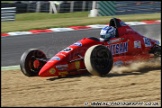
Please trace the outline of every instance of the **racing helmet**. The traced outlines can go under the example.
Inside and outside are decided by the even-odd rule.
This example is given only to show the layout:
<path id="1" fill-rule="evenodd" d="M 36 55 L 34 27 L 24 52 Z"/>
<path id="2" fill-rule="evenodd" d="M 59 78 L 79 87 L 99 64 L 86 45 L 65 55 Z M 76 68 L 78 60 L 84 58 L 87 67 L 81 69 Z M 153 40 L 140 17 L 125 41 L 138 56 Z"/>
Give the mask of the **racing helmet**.
<path id="1" fill-rule="evenodd" d="M 100 37 L 106 40 L 109 40 L 110 38 L 115 37 L 116 33 L 116 28 L 115 28 L 111 26 L 107 26 L 103 28 L 102 28 L 100 33 Z"/>

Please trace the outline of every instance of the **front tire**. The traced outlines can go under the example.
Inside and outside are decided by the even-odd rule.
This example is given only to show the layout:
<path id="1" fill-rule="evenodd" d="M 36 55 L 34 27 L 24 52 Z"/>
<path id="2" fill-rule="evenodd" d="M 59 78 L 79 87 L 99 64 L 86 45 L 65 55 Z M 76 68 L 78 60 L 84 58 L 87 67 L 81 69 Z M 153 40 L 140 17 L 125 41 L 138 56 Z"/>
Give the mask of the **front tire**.
<path id="1" fill-rule="evenodd" d="M 109 49 L 106 47 L 102 45 L 95 45 L 91 47 L 86 51 L 84 61 L 86 69 L 92 74 L 95 75 L 99 76 L 103 76 L 109 73 L 112 68 L 113 64 L 113 58 L 111 53 Z"/>
<path id="2" fill-rule="evenodd" d="M 22 54 L 22 55 L 20 59 L 20 68 L 23 74 L 29 77 L 32 76 L 38 76 L 38 74 L 40 70 L 43 66 L 43 65 L 46 63 L 41 61 L 38 59 L 42 59 L 46 60 L 47 58 L 45 54 L 41 50 L 35 49 L 30 49 L 26 51 Z"/>

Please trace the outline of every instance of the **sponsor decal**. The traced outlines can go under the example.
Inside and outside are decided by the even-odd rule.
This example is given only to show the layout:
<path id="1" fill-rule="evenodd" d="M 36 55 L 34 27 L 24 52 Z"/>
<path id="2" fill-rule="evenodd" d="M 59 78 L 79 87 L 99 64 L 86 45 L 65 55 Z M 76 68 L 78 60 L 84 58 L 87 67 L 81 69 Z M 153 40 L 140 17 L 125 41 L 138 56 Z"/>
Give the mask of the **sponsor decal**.
<path id="1" fill-rule="evenodd" d="M 134 48 L 141 48 L 141 41 L 134 41 Z"/>
<path id="2" fill-rule="evenodd" d="M 49 73 L 53 74 L 57 71 L 53 68 L 51 68 L 49 71 Z"/>
<path id="3" fill-rule="evenodd" d="M 112 40 L 108 41 L 108 44 L 115 43 L 120 41 L 124 39 L 125 38 L 119 38 Z"/>
<path id="4" fill-rule="evenodd" d="M 126 32 L 130 32 L 134 30 L 131 29 L 126 29 Z"/>
<path id="5" fill-rule="evenodd" d="M 146 47 L 150 47 L 151 45 L 150 39 L 145 37 L 143 38 L 145 46 Z"/>
<path id="6" fill-rule="evenodd" d="M 59 70 L 67 70 L 68 66 L 68 64 L 63 64 L 65 65 L 56 65 L 56 68 Z"/>
<path id="7" fill-rule="evenodd" d="M 61 52 L 60 52 L 56 55 L 60 55 L 66 57 L 66 55 Z"/>
<path id="8" fill-rule="evenodd" d="M 61 59 L 57 56 L 55 56 L 51 58 L 50 61 L 57 60 L 59 61 Z"/>
<path id="9" fill-rule="evenodd" d="M 114 44 L 107 46 L 111 52 L 112 54 L 112 55 L 125 53 L 128 52 L 128 42 L 124 42 L 122 43 Z"/>
<path id="10" fill-rule="evenodd" d="M 82 46 L 82 43 L 81 42 L 77 42 L 71 45 L 75 46 Z"/>
<path id="11" fill-rule="evenodd" d="M 71 51 L 73 49 L 69 47 L 68 47 L 64 49 L 60 52 L 66 52 L 67 53 Z"/>
<path id="12" fill-rule="evenodd" d="M 63 77 L 64 76 L 68 75 L 68 72 L 66 71 L 62 71 L 64 72 L 59 72 L 59 75 Z"/>
<path id="13" fill-rule="evenodd" d="M 113 63 L 115 64 L 112 65 L 120 66 L 124 64 L 124 62 L 120 60 Z"/>
<path id="14" fill-rule="evenodd" d="M 76 69 L 79 69 L 80 67 L 80 62 L 78 61 L 76 61 L 75 64 Z"/>

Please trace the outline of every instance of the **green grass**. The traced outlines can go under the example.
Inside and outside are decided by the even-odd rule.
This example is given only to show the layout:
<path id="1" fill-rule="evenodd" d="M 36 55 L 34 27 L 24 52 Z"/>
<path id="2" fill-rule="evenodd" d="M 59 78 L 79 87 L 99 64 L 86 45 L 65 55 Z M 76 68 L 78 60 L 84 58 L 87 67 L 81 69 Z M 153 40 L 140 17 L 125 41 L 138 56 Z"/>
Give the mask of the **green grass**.
<path id="1" fill-rule="evenodd" d="M 76 12 L 74 13 L 60 13 L 56 14 L 42 13 L 33 13 L 21 14 L 17 14 L 16 17 L 16 21 L 20 21 L 35 20 L 41 20 L 52 19 L 56 18 L 54 19 L 63 18 L 71 18 L 78 17 L 76 18 L 83 17 L 87 17 L 88 16 L 88 12 Z"/>
<path id="2" fill-rule="evenodd" d="M 1 3 L 14 3 L 14 1 L 1 1 Z"/>
<path id="3" fill-rule="evenodd" d="M 161 19 L 161 13 L 145 14 L 138 14 L 126 15 L 108 16 L 92 17 L 88 17 L 89 12 L 75 12 L 73 13 L 60 13 L 56 14 L 42 13 L 32 13 L 20 14 L 16 14 L 16 20 L 14 21 L 6 22 L 2 22 L 1 25 L 1 31 L 2 33 L 14 31 L 25 31 L 33 29 L 44 29 L 49 28 L 64 27 L 82 25 L 99 24 L 107 24 L 111 18 L 115 17 L 120 19 L 124 21 L 133 21 L 150 20 L 157 20 Z"/>

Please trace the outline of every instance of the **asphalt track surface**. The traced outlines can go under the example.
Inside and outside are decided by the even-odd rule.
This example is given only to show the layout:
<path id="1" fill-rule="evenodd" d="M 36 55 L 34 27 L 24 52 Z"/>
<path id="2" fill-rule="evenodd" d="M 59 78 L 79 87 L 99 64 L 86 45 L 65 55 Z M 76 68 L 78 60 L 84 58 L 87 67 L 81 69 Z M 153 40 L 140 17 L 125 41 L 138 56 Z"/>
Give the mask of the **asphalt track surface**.
<path id="1" fill-rule="evenodd" d="M 97 37 L 99 38 L 100 29 L 90 29 L 88 30 L 83 30 L 73 31 L 61 32 L 47 33 L 37 34 L 21 35 L 17 36 L 1 37 L 1 66 L 8 66 L 15 65 L 19 65 L 20 58 L 24 51 L 25 52 L 27 50 L 31 48 L 37 48 L 41 50 L 50 58 L 56 54 L 56 53 L 70 45 L 75 42 L 85 37 Z M 130 26 L 144 36 L 151 37 L 151 38 L 161 40 L 161 25 L 159 24 L 154 24 L 150 25 L 142 25 Z"/>

